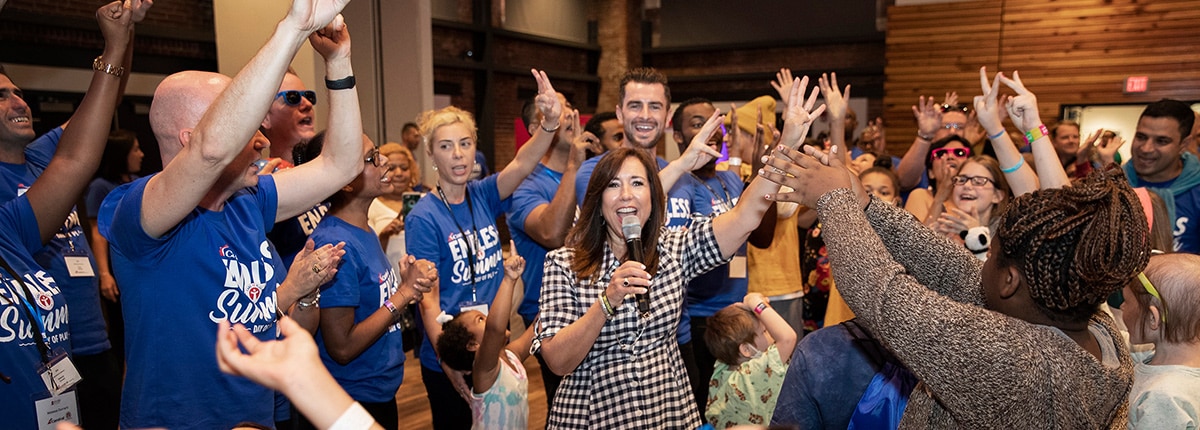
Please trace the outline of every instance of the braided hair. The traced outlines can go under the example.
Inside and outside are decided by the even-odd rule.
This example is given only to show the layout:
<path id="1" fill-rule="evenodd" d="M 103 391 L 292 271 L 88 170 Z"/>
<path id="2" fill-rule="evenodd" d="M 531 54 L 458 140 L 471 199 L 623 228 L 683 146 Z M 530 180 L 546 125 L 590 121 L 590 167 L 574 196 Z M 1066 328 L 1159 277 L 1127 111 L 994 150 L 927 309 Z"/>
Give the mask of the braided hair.
<path id="1" fill-rule="evenodd" d="M 1066 322 L 1085 322 L 1110 294 L 1122 288 L 1147 266 L 1150 250 L 1147 223 L 1138 199 L 1119 168 L 1111 167 L 1107 170 L 1097 170 L 1067 188 L 1041 190 L 1013 199 L 1001 216 L 997 233 L 1003 265 L 1016 265 L 1024 276 L 1032 298 L 1042 313 L 1053 321 Z"/>

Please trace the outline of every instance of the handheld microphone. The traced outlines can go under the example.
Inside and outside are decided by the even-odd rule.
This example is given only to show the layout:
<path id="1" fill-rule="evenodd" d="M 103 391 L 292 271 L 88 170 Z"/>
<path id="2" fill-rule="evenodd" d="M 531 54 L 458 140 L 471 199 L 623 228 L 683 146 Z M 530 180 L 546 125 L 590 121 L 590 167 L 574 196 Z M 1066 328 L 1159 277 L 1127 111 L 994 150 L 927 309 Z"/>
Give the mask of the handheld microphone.
<path id="1" fill-rule="evenodd" d="M 641 234 L 642 226 L 640 221 L 635 215 L 629 215 L 622 218 L 622 231 L 626 241 L 626 249 L 628 260 L 635 261 L 640 263 L 644 262 L 644 258 L 641 240 Z M 643 317 L 648 316 L 650 309 L 650 303 L 649 292 L 643 294 L 635 294 L 639 312 Z"/>

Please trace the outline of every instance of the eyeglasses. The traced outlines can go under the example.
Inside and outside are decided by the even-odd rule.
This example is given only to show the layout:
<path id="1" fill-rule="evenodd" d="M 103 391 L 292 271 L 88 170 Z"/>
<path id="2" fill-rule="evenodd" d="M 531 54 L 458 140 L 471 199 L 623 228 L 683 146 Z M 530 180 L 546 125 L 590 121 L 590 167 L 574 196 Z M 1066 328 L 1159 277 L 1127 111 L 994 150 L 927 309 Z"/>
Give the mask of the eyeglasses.
<path id="1" fill-rule="evenodd" d="M 959 123 L 945 123 L 942 127 L 943 129 L 952 130 L 961 130 L 965 129 L 965 124 Z"/>
<path id="2" fill-rule="evenodd" d="M 984 186 L 990 183 L 994 185 L 996 183 L 993 179 L 981 176 L 975 176 L 957 175 L 952 178 L 953 183 L 956 185 L 964 185 L 969 182 L 975 186 Z"/>
<path id="3" fill-rule="evenodd" d="M 957 158 L 967 158 L 970 154 L 970 148 L 938 148 L 931 151 L 931 159 L 940 159 L 945 157 L 948 155 L 952 155 Z"/>
<path id="4" fill-rule="evenodd" d="M 308 100 L 311 104 L 315 104 L 317 100 L 315 91 L 309 90 L 305 91 L 291 90 L 277 92 L 275 96 L 276 98 L 283 97 L 285 102 L 288 106 L 298 106 L 301 102 L 301 97 Z"/>
<path id="5" fill-rule="evenodd" d="M 1158 291 L 1149 280 L 1146 276 L 1144 272 L 1140 272 L 1137 277 L 1146 292 L 1152 296 L 1158 299 L 1162 306 L 1162 318 L 1164 325 L 1166 321 L 1168 311 L 1166 302 Z"/>
<path id="6" fill-rule="evenodd" d="M 969 110 L 969 105 L 964 103 L 954 105 L 946 104 L 941 104 L 940 108 L 942 112 L 953 111 L 960 111 L 966 114 Z"/>
<path id="7" fill-rule="evenodd" d="M 376 167 L 384 167 L 383 159 L 378 149 L 374 149 L 364 158 L 364 162 L 371 164 Z"/>

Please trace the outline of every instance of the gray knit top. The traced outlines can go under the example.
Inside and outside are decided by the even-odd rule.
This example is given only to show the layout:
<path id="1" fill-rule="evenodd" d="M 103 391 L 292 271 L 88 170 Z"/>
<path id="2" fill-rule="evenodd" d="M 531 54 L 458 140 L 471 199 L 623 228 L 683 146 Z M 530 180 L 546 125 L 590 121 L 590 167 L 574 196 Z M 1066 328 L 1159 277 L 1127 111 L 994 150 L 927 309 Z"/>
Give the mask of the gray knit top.
<path id="1" fill-rule="evenodd" d="M 839 291 L 862 324 L 871 330 L 922 382 L 913 390 L 900 428 L 1125 428 L 1128 414 L 1127 396 L 1132 382 L 1134 364 L 1110 315 L 1097 311 L 1090 326 L 1110 335 L 1121 365 L 1110 368 L 1053 327 L 1033 324 L 985 308 L 981 279 L 982 264 L 965 249 L 919 224 L 910 214 L 875 198 L 864 213 L 851 189 L 837 189 L 821 197 L 816 206 L 824 227 L 823 236 Z"/>

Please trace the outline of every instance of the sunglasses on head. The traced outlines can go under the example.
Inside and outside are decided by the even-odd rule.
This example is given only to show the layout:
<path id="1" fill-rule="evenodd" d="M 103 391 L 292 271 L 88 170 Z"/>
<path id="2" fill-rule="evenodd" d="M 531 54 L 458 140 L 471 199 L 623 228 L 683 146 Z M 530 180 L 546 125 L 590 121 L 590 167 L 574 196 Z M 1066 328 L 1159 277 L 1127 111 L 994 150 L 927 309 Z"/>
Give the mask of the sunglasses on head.
<path id="1" fill-rule="evenodd" d="M 315 91 L 309 90 L 305 91 L 291 90 L 281 91 L 274 96 L 277 98 L 282 96 L 286 104 L 290 106 L 298 106 L 301 102 L 301 98 L 307 99 L 311 104 L 315 104 L 317 100 Z"/>
<path id="2" fill-rule="evenodd" d="M 945 157 L 948 155 L 952 155 L 957 158 L 967 158 L 970 154 L 970 148 L 940 148 L 932 150 L 931 159 L 940 159 Z"/>
<path id="3" fill-rule="evenodd" d="M 966 114 L 969 110 L 969 105 L 964 103 L 954 105 L 946 104 L 941 104 L 940 108 L 942 112 L 953 111 L 960 111 Z"/>

